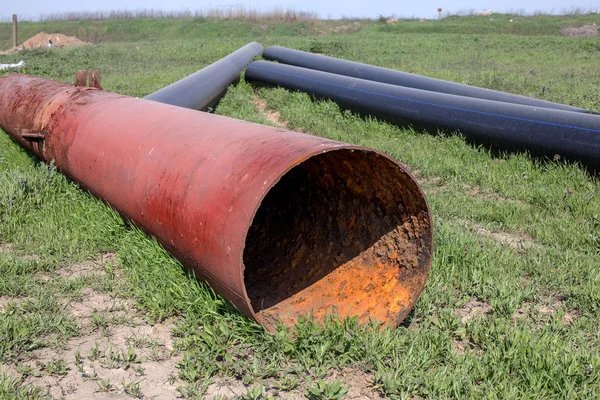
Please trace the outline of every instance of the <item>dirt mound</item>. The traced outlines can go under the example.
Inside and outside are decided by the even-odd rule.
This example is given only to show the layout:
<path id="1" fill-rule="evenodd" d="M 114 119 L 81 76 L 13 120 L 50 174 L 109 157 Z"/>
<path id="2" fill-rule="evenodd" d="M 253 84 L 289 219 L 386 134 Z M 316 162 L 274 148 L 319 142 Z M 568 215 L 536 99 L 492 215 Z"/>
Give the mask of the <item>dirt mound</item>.
<path id="1" fill-rule="evenodd" d="M 567 27 L 560 30 L 561 35 L 566 36 L 597 36 L 598 27 L 595 23 L 591 24 L 585 25 L 581 27 Z"/>
<path id="2" fill-rule="evenodd" d="M 81 46 L 91 44 L 83 41 L 76 37 L 72 36 L 67 36 L 63 34 L 57 33 L 53 33 L 49 34 L 44 32 L 41 32 L 36 35 L 30 38 L 16 48 L 15 50 L 32 49 L 39 48 L 48 47 L 50 39 L 52 43 L 52 47 L 60 47 Z"/>

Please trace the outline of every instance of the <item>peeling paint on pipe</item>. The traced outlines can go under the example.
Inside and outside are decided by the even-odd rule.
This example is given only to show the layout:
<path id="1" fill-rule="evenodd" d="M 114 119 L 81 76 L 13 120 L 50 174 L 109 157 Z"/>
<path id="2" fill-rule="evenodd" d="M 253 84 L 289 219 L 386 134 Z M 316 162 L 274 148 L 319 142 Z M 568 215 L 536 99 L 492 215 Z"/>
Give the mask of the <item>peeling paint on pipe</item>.
<path id="1" fill-rule="evenodd" d="M 145 97 L 145 99 L 186 108 L 205 111 L 216 104 L 225 94 L 229 86 L 239 80 L 242 70 L 263 52 L 261 43 L 253 42 L 246 45 L 229 55 L 197 72 L 178 81 Z"/>
<path id="2" fill-rule="evenodd" d="M 320 98 L 329 98 L 344 107 L 362 113 L 375 116 L 400 125 L 411 124 L 437 133 L 438 130 L 461 131 L 470 142 L 486 145 L 500 151 L 519 152 L 525 151 L 535 156 L 564 159 L 579 162 L 592 173 L 600 171 L 600 116 L 596 115 L 548 109 L 459 96 L 391 85 L 281 64 L 256 60 L 246 69 L 245 78 L 250 82 L 278 86 L 293 90 L 303 91 Z"/>
<path id="3" fill-rule="evenodd" d="M 278 320 L 292 326 L 300 316 L 312 312 L 318 321 L 332 311 L 343 317 L 356 315 L 362 323 L 373 318 L 395 327 L 409 313 L 423 289 L 431 264 L 433 233 L 429 209 L 421 189 L 404 167 L 389 157 L 371 149 L 149 101 L 13 73 L 0 78 L 0 125 L 11 137 L 46 162 L 53 160 L 60 170 L 156 238 L 175 257 L 245 314 L 272 331 Z"/>
<path id="4" fill-rule="evenodd" d="M 263 58 L 290 65 L 362 79 L 399 86 L 436 92 L 489 100 L 567 111 L 586 113 L 594 113 L 591 111 L 562 104 L 478 87 L 404 72 L 346 60 L 301 51 L 277 46 L 271 46 L 264 51 Z"/>

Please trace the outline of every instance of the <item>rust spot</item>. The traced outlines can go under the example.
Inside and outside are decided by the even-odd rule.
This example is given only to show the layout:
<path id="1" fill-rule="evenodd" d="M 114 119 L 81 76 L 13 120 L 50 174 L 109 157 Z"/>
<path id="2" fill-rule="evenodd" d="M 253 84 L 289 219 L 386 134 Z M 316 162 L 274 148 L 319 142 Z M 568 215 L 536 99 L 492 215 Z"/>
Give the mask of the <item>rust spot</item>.
<path id="1" fill-rule="evenodd" d="M 101 90 L 103 90 L 103 88 L 100 81 L 100 72 L 96 70 L 94 71 L 90 71 L 89 74 L 89 87 L 91 88 L 95 88 Z"/>
<path id="2" fill-rule="evenodd" d="M 92 71 L 84 70 L 77 70 L 74 85 L 78 87 L 86 87 L 98 89 L 103 90 L 100 80 L 100 72 L 96 70 Z"/>
<path id="3" fill-rule="evenodd" d="M 85 87 L 87 86 L 88 78 L 88 71 L 86 70 L 78 70 L 77 72 L 76 70 L 76 75 L 74 85 L 80 87 Z"/>
<path id="4" fill-rule="evenodd" d="M 37 140 L 42 140 L 45 138 L 45 134 L 41 132 L 34 132 L 27 130 L 22 130 L 20 136 L 24 138 L 25 139 L 34 141 Z"/>

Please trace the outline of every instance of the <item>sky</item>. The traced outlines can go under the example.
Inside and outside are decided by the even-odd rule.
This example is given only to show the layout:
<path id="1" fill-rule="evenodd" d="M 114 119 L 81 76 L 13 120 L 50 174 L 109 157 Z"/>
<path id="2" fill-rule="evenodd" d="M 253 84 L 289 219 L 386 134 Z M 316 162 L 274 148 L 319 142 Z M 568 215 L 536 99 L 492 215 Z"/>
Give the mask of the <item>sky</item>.
<path id="1" fill-rule="evenodd" d="M 163 0 L 104 0 L 100 1 L 62 0 L 55 1 L 41 0 L 0 0 L 0 20 L 8 20 L 12 14 L 18 14 L 21 19 L 35 20 L 42 14 L 46 14 L 75 11 L 95 11 L 151 9 L 176 11 L 188 9 L 192 11 L 240 5 L 253 10 L 267 11 L 276 7 L 289 8 L 299 11 L 308 11 L 315 12 L 322 18 L 360 17 L 375 18 L 381 15 L 403 17 L 436 18 L 439 6 L 445 12 L 449 11 L 454 12 L 474 10 L 479 11 L 493 10 L 497 12 L 522 11 L 529 13 L 540 11 L 551 13 L 560 13 L 572 8 L 593 9 L 600 10 L 600 0 L 431 0 L 411 0 L 407 1 L 397 0 L 343 0 L 309 0 L 297 1 L 275 0 L 212 0 L 208 3 L 191 0 L 171 0 L 167 2 Z"/>

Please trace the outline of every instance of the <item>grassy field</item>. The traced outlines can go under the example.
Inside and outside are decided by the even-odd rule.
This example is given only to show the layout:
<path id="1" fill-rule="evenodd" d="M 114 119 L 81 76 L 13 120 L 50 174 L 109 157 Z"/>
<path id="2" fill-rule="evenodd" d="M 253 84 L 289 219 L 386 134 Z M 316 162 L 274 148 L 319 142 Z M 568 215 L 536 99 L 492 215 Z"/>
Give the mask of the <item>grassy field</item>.
<path id="1" fill-rule="evenodd" d="M 534 162 L 525 155 L 498 156 L 465 143 L 459 135 L 434 135 L 355 116 L 331 103 L 281 89 L 256 89 L 241 81 L 214 109 L 218 114 L 291 129 L 380 149 L 406 164 L 422 184 L 435 217 L 435 256 L 426 289 L 408 319 L 397 330 L 358 325 L 355 320 L 331 321 L 320 327 L 305 319 L 293 329 L 270 334 L 232 309 L 205 285 L 195 280 L 153 240 L 122 220 L 118 214 L 47 165 L 38 162 L 1 133 L 0 139 L 0 398 L 84 398 L 92 396 L 215 398 L 298 398 L 321 399 L 388 398 L 593 399 L 600 395 L 600 183 L 576 165 Z M 564 17 L 515 17 L 501 15 L 387 23 L 356 21 L 252 24 L 236 20 L 154 20 L 30 23 L 20 25 L 31 35 L 41 30 L 79 35 L 87 29 L 105 33 L 95 46 L 34 51 L 1 57 L 2 62 L 27 61 L 26 73 L 71 82 L 77 69 L 100 69 L 105 90 L 136 96 L 146 95 L 222 57 L 251 40 L 286 46 L 549 100 L 600 111 L 599 37 L 560 37 L 560 28 L 600 22 L 599 14 Z M 8 43 L 8 24 L 0 24 L 0 38 Z"/>

